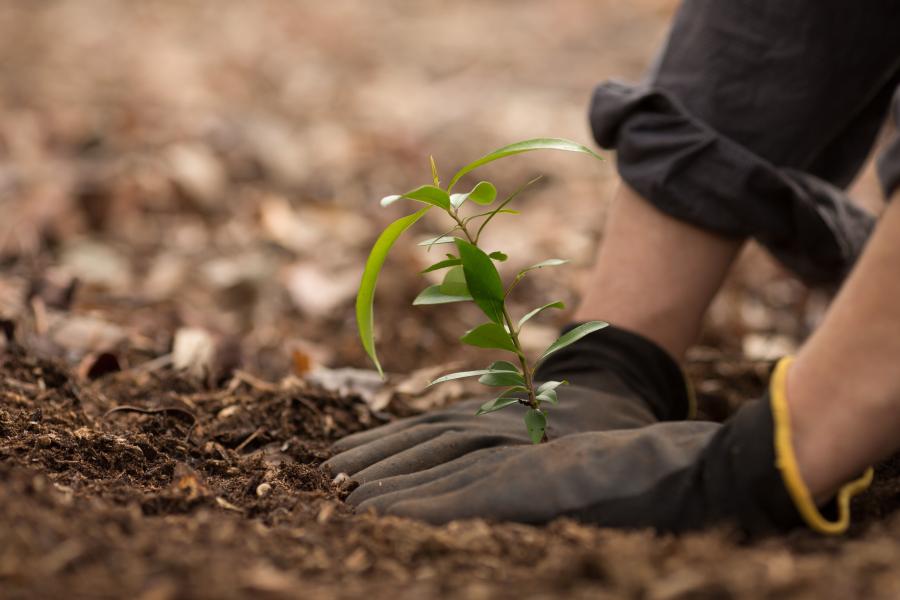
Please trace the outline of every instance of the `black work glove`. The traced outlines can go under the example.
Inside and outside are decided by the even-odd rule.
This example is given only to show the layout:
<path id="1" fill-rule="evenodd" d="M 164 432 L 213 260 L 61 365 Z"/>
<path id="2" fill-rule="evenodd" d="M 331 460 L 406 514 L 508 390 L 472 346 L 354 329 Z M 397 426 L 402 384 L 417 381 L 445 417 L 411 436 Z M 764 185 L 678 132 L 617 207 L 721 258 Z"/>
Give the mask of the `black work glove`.
<path id="1" fill-rule="evenodd" d="M 522 443 L 480 448 L 469 447 L 445 454 L 453 458 L 435 461 L 427 458 L 428 447 L 415 446 L 374 465 L 350 476 L 365 482 L 348 497 L 350 504 L 384 513 L 417 518 L 435 523 L 474 517 L 540 524 L 561 516 L 613 527 L 652 527 L 662 531 L 683 531 L 729 520 L 751 534 L 789 529 L 804 522 L 822 533 L 842 533 L 849 525 L 849 499 L 868 485 L 872 472 L 845 486 L 823 510 L 816 506 L 801 479 L 794 455 L 784 386 L 787 359 L 775 371 L 767 399 L 747 403 L 725 424 L 706 422 L 647 422 L 646 426 L 565 433 L 540 446 Z M 612 396 L 623 400 L 627 396 L 599 390 L 593 396 L 599 402 Z M 349 465 L 343 454 L 329 461 L 332 467 Z M 664 371 L 648 372 L 646 384 Z M 646 389 L 660 389 L 662 378 Z M 601 331 L 588 344 L 598 344 Z M 591 405 L 586 387 L 584 405 Z M 644 401 L 636 395 L 630 396 L 636 404 Z M 609 407 L 625 406 L 613 401 Z M 363 440 L 360 452 L 369 445 Z"/>
<path id="2" fill-rule="evenodd" d="M 535 381 L 567 380 L 569 384 L 558 389 L 560 403 L 549 410 L 547 435 L 550 440 L 581 432 L 637 428 L 662 420 L 684 419 L 692 408 L 691 396 L 679 367 L 663 350 L 641 336 L 611 326 L 587 336 L 551 356 L 540 366 L 535 375 Z M 475 412 L 487 398 L 479 398 L 442 410 L 403 420 L 345 438 L 336 443 L 333 449 L 340 453 L 325 463 L 332 473 L 346 473 L 359 483 L 430 469 L 480 449 L 531 444 L 522 419 L 523 411 L 515 406 L 476 417 Z"/>

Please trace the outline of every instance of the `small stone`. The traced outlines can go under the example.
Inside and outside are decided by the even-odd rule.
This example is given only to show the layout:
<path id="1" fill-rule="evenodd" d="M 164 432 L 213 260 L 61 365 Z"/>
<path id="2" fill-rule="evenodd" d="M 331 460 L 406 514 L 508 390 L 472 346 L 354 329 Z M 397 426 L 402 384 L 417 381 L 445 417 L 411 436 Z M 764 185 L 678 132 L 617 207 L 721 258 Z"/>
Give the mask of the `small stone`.
<path id="1" fill-rule="evenodd" d="M 238 413 L 241 409 L 240 405 L 235 404 L 224 408 L 220 410 L 217 414 L 217 419 L 226 419 Z"/>
<path id="2" fill-rule="evenodd" d="M 318 514 L 316 519 L 319 524 L 323 524 L 328 523 L 334 513 L 335 509 L 335 505 L 332 503 L 328 503 L 323 505 Z"/>

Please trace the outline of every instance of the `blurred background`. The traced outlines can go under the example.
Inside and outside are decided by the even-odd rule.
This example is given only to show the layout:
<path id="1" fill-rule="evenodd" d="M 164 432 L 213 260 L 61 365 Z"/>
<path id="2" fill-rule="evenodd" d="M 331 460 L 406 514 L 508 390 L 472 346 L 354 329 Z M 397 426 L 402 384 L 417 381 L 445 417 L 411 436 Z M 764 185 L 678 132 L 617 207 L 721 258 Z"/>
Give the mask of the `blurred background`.
<path id="1" fill-rule="evenodd" d="M 443 175 L 491 149 L 533 136 L 567 137 L 592 146 L 585 113 L 593 85 L 607 78 L 638 79 L 664 38 L 675 1 L 536 0 L 328 0 L 141 0 L 46 0 L 0 2 L 0 320 L 20 343 L 95 370 L 98 353 L 111 354 L 122 369 L 170 355 L 179 330 L 206 337 L 218 361 L 270 379 L 325 367 L 369 367 L 356 336 L 352 303 L 365 257 L 380 228 L 408 211 L 409 206 L 379 207 L 378 198 L 430 182 L 428 155 L 433 155 Z M 568 153 L 537 153 L 505 160 L 478 172 L 506 193 L 539 173 L 546 178 L 518 202 L 522 216 L 497 218 L 485 246 L 509 253 L 509 270 L 549 257 L 572 258 L 570 267 L 539 272 L 518 289 L 515 312 L 558 298 L 572 305 L 596 247 L 606 207 L 617 185 L 613 155 L 604 163 Z M 414 242 L 448 228 L 435 213 L 396 246 L 380 280 L 376 302 L 379 345 L 387 371 L 401 373 L 458 362 L 478 364 L 487 357 L 455 342 L 462 331 L 478 322 L 476 312 L 449 307 L 410 308 L 409 303 L 427 283 L 416 273 L 431 260 Z M 697 360 L 713 351 L 763 359 L 791 350 L 821 315 L 828 296 L 807 291 L 752 247 L 714 308 Z M 552 340 L 567 314 L 546 316 L 531 329 L 524 343 L 535 348 Z M 853 190 L 865 203 L 879 202 L 868 170 Z"/>

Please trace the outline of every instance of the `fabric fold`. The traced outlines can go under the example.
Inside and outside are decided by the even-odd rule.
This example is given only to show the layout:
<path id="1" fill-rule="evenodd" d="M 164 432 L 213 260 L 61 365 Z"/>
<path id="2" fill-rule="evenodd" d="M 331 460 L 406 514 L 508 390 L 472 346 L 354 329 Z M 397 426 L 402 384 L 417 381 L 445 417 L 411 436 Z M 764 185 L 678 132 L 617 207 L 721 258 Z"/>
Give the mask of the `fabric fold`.
<path id="1" fill-rule="evenodd" d="M 671 93 L 648 86 L 630 86 L 615 82 L 605 82 L 595 89 L 590 112 L 590 120 L 594 136 L 601 147 L 617 150 L 619 174 L 628 185 L 666 214 L 730 237 L 751 237 L 757 240 L 788 268 L 810 283 L 835 284 L 840 282 L 853 266 L 874 226 L 874 216 L 851 203 L 843 192 L 825 181 L 793 169 L 780 168 L 719 133 L 694 116 Z"/>

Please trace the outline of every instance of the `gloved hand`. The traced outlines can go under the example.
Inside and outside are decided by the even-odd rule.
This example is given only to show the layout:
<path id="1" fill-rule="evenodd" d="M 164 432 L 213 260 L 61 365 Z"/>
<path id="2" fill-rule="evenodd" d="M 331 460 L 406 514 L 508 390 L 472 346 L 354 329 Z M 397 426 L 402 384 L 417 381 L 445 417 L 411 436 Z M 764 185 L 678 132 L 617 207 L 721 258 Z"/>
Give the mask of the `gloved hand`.
<path id="1" fill-rule="evenodd" d="M 334 471 L 343 470 L 362 483 L 347 500 L 359 508 L 439 523 L 473 517 L 541 524 L 557 517 L 568 517 L 605 526 L 626 527 L 652 527 L 662 531 L 683 531 L 729 520 L 751 534 L 791 528 L 805 522 L 820 533 L 842 533 L 849 524 L 849 498 L 867 487 L 872 477 L 871 469 L 858 480 L 845 485 L 825 508 L 815 505 L 803 482 L 794 456 L 784 385 L 787 361 L 782 361 L 773 376 L 767 399 L 747 403 L 725 424 L 706 422 L 655 422 L 678 412 L 666 413 L 660 396 L 638 394 L 629 374 L 637 363 L 624 360 L 616 365 L 617 378 L 574 366 L 590 364 L 589 349 L 618 347 L 619 339 L 599 344 L 600 332 L 570 356 L 571 379 L 579 378 L 580 391 L 570 414 L 548 444 L 532 445 L 510 428 L 518 421 L 507 416 L 484 427 L 451 410 L 432 415 L 431 421 L 401 422 L 349 438 L 352 448 L 326 463 Z M 663 391 L 666 369 L 647 371 L 643 390 Z M 437 434 L 411 433 L 436 426 Z M 627 341 L 631 335 L 620 331 L 616 335 Z M 628 399 L 644 411 L 628 408 Z M 603 385 L 607 389 L 593 389 L 584 384 Z M 687 393 L 679 396 L 687 407 Z"/>
<path id="2" fill-rule="evenodd" d="M 560 403 L 549 410 L 548 438 L 552 440 L 580 432 L 636 428 L 662 420 L 684 419 L 691 410 L 691 397 L 680 369 L 666 353 L 651 342 L 635 334 L 612 326 L 589 335 L 548 358 L 535 374 L 535 381 L 567 380 L 570 384 L 559 389 Z M 340 453 L 325 463 L 332 473 L 346 473 L 360 483 L 429 469 L 485 448 L 531 444 L 523 423 L 523 411 L 516 406 L 476 417 L 475 412 L 487 398 L 480 398 L 442 410 L 403 420 L 345 438 L 336 443 L 334 449 Z"/>

